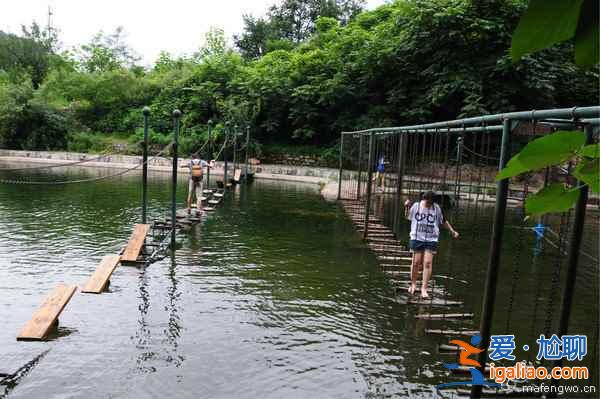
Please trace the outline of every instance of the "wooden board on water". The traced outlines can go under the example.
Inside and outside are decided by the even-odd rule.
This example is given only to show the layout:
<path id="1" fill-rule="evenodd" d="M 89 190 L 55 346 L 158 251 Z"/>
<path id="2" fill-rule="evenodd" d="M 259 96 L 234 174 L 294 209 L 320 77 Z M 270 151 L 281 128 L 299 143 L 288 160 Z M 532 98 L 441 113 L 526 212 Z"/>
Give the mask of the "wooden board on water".
<path id="1" fill-rule="evenodd" d="M 45 299 L 38 309 L 34 314 L 31 319 L 22 329 L 17 336 L 17 341 L 28 340 L 43 340 L 48 334 L 57 321 L 59 316 L 75 292 L 77 287 L 71 286 L 62 283 L 57 285 L 54 289 Z"/>
<path id="2" fill-rule="evenodd" d="M 84 293 L 89 293 L 100 294 L 105 288 L 112 274 L 120 261 L 120 255 L 106 255 L 102 260 L 91 277 L 88 280 L 81 291 Z"/>
<path id="3" fill-rule="evenodd" d="M 203 210 L 206 211 L 214 211 L 217 209 L 214 207 L 204 207 Z"/>
<path id="4" fill-rule="evenodd" d="M 443 298 L 423 299 L 419 297 L 407 300 L 407 304 L 416 305 L 430 306 L 435 307 L 443 307 L 462 306 L 464 302 L 460 301 L 448 300 Z"/>
<path id="5" fill-rule="evenodd" d="M 147 235 L 151 226 L 147 224 L 136 224 L 133 232 L 125 250 L 121 258 L 121 261 L 126 262 L 136 262 L 139 256 Z"/>
<path id="6" fill-rule="evenodd" d="M 222 193 L 215 193 L 212 195 L 216 198 L 221 198 L 225 195 Z"/>
<path id="7" fill-rule="evenodd" d="M 439 329 L 425 329 L 425 332 L 428 334 L 442 335 L 457 336 L 469 336 L 478 335 L 480 331 L 474 330 L 459 330 Z"/>
<path id="8" fill-rule="evenodd" d="M 213 205 L 217 205 L 222 201 L 220 200 L 210 200 L 209 199 L 208 204 Z"/>
<path id="9" fill-rule="evenodd" d="M 464 319 L 473 318 L 474 314 L 472 313 L 448 313 L 436 314 L 432 314 L 426 313 L 428 314 L 418 314 L 414 317 L 418 319 L 429 320 L 437 320 L 458 319 Z"/>

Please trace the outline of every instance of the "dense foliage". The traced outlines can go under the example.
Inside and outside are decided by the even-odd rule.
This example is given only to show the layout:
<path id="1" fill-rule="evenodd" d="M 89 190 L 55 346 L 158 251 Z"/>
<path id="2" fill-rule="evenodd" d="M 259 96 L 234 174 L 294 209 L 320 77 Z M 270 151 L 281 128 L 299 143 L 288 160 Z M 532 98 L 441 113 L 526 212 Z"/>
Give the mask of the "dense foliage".
<path id="1" fill-rule="evenodd" d="M 110 35 L 100 34 L 76 51 L 59 53 L 52 34 L 0 35 L 0 146 L 19 148 L 63 148 L 74 138 L 85 144 L 90 133 L 134 136 L 141 123 L 141 106 L 150 105 L 153 134 L 164 137 L 171 131 L 171 112 L 176 107 L 183 111 L 183 135 L 190 149 L 205 136 L 206 122 L 212 118 L 220 131 L 225 120 L 241 126 L 250 125 L 255 138 L 264 143 L 330 145 L 336 140 L 340 131 L 376 126 L 415 123 L 505 111 L 595 104 L 598 91 L 598 68 L 582 69 L 573 63 L 573 46 L 569 41 L 512 63 L 509 53 L 512 33 L 525 9 L 523 0 L 399 0 L 367 12 L 357 12 L 363 1 L 322 1 L 308 2 L 287 0 L 260 19 L 246 16 L 246 30 L 236 38 L 237 49 L 228 49 L 222 30 L 211 29 L 204 47 L 190 57 L 174 58 L 164 52 L 150 69 L 137 66 L 137 57 L 124 43 L 121 30 Z"/>

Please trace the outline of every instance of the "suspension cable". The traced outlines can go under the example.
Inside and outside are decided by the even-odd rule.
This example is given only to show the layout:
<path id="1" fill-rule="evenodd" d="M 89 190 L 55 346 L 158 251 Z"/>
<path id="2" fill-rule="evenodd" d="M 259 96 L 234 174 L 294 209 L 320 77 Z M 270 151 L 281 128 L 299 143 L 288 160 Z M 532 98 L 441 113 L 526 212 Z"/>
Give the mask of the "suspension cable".
<path id="1" fill-rule="evenodd" d="M 83 179 L 70 180 L 58 181 L 50 181 L 46 182 L 42 181 L 26 181 L 22 180 L 0 179 L 0 184 L 7 184 L 30 185 L 63 185 L 79 183 L 92 182 L 104 180 L 111 178 L 120 176 L 139 168 L 144 165 L 157 158 L 169 149 L 170 149 L 175 142 L 171 142 L 162 150 L 156 155 L 149 159 L 145 162 L 140 163 L 134 166 L 113 174 L 91 178 Z"/>

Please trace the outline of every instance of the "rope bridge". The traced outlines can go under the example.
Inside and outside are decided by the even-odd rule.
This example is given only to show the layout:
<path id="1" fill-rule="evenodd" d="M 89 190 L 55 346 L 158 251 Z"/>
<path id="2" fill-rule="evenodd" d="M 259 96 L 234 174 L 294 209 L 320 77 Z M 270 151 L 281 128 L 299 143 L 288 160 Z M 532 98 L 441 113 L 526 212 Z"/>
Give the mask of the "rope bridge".
<path id="1" fill-rule="evenodd" d="M 568 177 L 574 165 L 551 166 L 539 173 L 531 172 L 517 178 L 495 181 L 496 173 L 506 165 L 513 149 L 523 146 L 540 136 L 539 127 L 546 131 L 567 130 L 582 130 L 587 133 L 588 143 L 597 143 L 600 123 L 600 107 L 590 107 L 516 112 L 417 125 L 379 128 L 341 133 L 337 199 L 379 261 L 382 269 L 397 289 L 397 298 L 417 319 L 424 320 L 425 333 L 442 338 L 440 350 L 448 351 L 447 340 L 462 335 L 482 335 L 481 348 L 489 347 L 491 333 L 510 334 L 512 329 L 528 325 L 520 338 L 533 343 L 540 333 L 566 335 L 574 303 L 586 300 L 574 288 L 579 257 L 585 260 L 585 267 L 598 275 L 598 245 L 585 246 L 586 241 L 597 243 L 598 215 L 581 200 L 575 209 L 536 220 L 525 218 L 524 205 L 528 196 L 557 181 L 577 190 L 579 183 Z M 404 201 L 419 201 L 425 191 L 434 191 L 434 201 L 440 205 L 446 217 L 460 232 L 459 240 L 442 237 L 439 254 L 435 256 L 436 269 L 444 270 L 432 277 L 431 298 L 418 300 L 406 293 L 411 272 L 412 258 L 406 250 L 409 225 L 404 214 Z M 580 315 L 578 322 L 589 333 L 590 343 L 589 367 L 594 370 L 598 362 L 598 311 Z M 478 358 L 481 373 L 485 370 L 487 350 Z M 479 296 L 470 286 L 483 286 L 483 296 Z M 481 397 L 481 387 L 473 387 L 472 397 Z M 549 234 L 537 234 L 537 225 L 544 226 Z M 582 231 L 597 235 L 585 241 Z M 592 294 L 594 303 L 598 303 L 598 286 Z M 522 355 L 530 362 L 534 360 L 530 351 Z M 451 347 L 450 352 L 456 355 L 458 348 Z M 479 325 L 470 322 L 479 318 Z"/>

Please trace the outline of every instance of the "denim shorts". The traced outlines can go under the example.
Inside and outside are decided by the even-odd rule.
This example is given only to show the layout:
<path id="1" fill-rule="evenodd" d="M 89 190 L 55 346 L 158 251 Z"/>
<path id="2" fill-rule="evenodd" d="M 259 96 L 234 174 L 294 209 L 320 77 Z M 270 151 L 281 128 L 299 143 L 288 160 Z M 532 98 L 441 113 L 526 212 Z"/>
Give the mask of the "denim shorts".
<path id="1" fill-rule="evenodd" d="M 413 252 L 417 252 L 428 251 L 434 254 L 437 252 L 437 248 L 438 244 L 437 242 L 422 241 L 416 240 L 410 240 L 410 250 Z"/>

